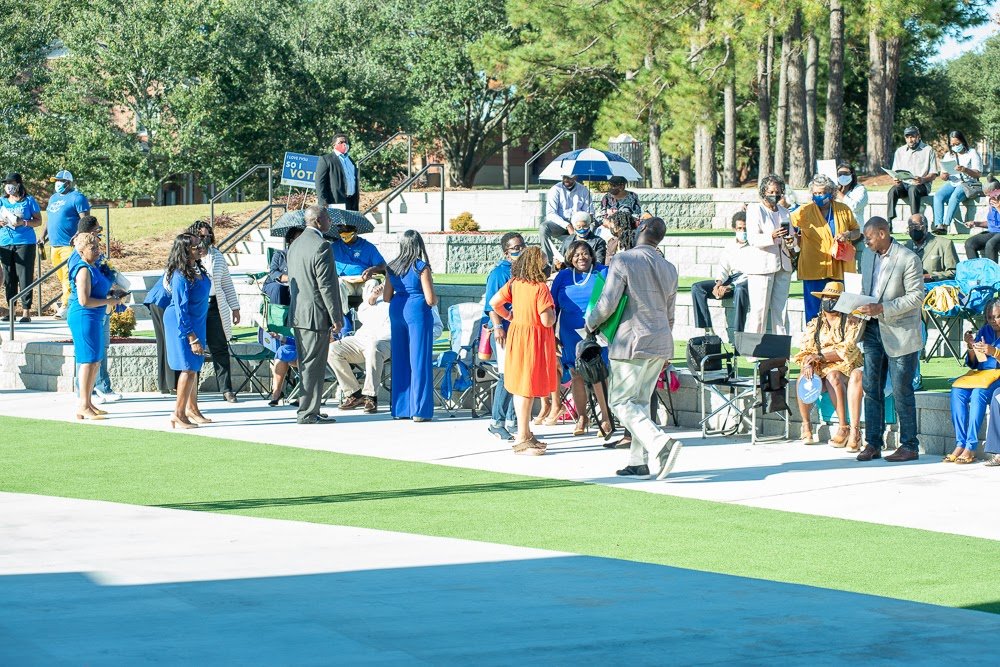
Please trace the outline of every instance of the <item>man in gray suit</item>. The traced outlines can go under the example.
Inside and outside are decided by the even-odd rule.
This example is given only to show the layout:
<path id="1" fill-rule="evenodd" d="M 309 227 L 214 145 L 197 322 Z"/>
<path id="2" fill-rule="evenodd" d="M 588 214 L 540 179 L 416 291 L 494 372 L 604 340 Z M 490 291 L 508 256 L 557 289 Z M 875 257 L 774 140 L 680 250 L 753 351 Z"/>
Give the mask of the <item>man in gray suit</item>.
<path id="1" fill-rule="evenodd" d="M 615 254 L 610 263 L 607 280 L 599 299 L 586 321 L 586 328 L 593 332 L 615 312 L 623 295 L 628 298 L 620 323 L 609 349 L 611 363 L 609 389 L 609 406 L 632 436 L 629 465 L 616 473 L 620 476 L 647 478 L 651 475 L 647 459 L 651 453 L 659 463 L 658 479 L 665 479 L 674 465 L 683 444 L 665 434 L 650 418 L 650 400 L 660 373 L 674 355 L 672 332 L 678 283 L 677 268 L 658 253 L 657 247 L 665 235 L 665 224 L 661 218 L 651 218 L 639 224 L 636 248 Z"/>
<path id="2" fill-rule="evenodd" d="M 866 224 L 863 231 L 868 251 L 863 254 L 861 264 L 863 293 L 878 299 L 877 303 L 863 306 L 859 312 L 872 318 L 867 322 L 863 336 L 864 362 L 863 380 L 866 446 L 857 457 L 858 462 L 881 458 L 884 427 L 884 391 L 887 376 L 891 377 L 900 432 L 900 445 L 894 453 L 886 457 L 887 462 L 904 462 L 918 459 L 917 421 L 913 385 L 914 378 L 919 366 L 919 356 L 922 346 L 920 309 L 925 295 L 922 264 L 916 254 L 899 244 L 891 237 L 889 223 L 883 218 L 873 217 Z"/>
<path id="3" fill-rule="evenodd" d="M 324 235 L 330 229 L 331 221 L 325 208 L 313 205 L 305 210 L 305 230 L 288 251 L 287 257 L 290 297 L 289 313 L 295 334 L 303 391 L 299 400 L 297 419 L 299 424 L 331 423 L 335 420 L 320 413 L 326 367 L 326 362 L 331 336 L 341 330 L 342 314 L 338 278 L 330 246 Z"/>

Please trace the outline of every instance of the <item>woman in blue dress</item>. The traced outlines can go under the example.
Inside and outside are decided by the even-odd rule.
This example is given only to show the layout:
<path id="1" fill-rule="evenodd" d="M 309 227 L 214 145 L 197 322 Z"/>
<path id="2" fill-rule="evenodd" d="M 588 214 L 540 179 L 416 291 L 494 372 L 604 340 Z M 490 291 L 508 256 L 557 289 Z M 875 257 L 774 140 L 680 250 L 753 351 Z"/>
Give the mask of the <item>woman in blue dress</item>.
<path id="1" fill-rule="evenodd" d="M 107 353 L 107 347 L 105 342 L 106 312 L 108 308 L 124 303 L 127 297 L 107 298 L 114 282 L 96 266 L 100 256 L 100 242 L 97 234 L 85 233 L 74 236 L 74 246 L 82 261 L 75 264 L 70 270 L 71 298 L 67 314 L 67 320 L 73 339 L 76 361 L 80 369 L 79 383 L 80 405 L 76 414 L 77 419 L 104 419 L 107 413 L 96 408 L 92 402 L 92 395 L 100 363 Z"/>
<path id="2" fill-rule="evenodd" d="M 391 415 L 397 419 L 412 418 L 416 423 L 432 420 L 434 406 L 432 357 L 433 337 L 433 317 L 430 310 L 437 302 L 428 257 L 421 235 L 413 230 L 406 230 L 400 240 L 400 251 L 398 257 L 388 264 L 387 279 L 382 298 L 390 303 L 391 345 Z"/>
<path id="3" fill-rule="evenodd" d="M 171 301 L 164 312 L 164 333 L 168 363 L 171 369 L 179 372 L 177 384 L 177 398 L 174 412 L 171 418 L 171 428 L 195 428 L 199 424 L 211 422 L 200 411 L 197 404 L 198 382 L 197 374 L 201 370 L 204 360 L 209 299 L 211 280 L 200 262 L 207 249 L 198 236 L 182 233 L 175 240 L 169 256 L 165 272 L 165 279 L 170 288 Z"/>
<path id="4" fill-rule="evenodd" d="M 551 290 L 559 323 L 558 332 L 562 350 L 561 363 L 570 370 L 572 395 L 578 414 L 574 435 L 582 435 L 587 432 L 589 421 L 586 413 L 588 402 L 586 387 L 582 378 L 575 370 L 577 344 L 583 339 L 576 330 L 584 328 L 585 313 L 596 281 L 595 276 L 607 277 L 607 267 L 596 262 L 594 249 L 585 241 L 575 241 L 568 248 L 564 256 L 568 267 L 559 272 L 553 281 Z M 603 382 L 594 387 L 602 419 L 601 430 L 608 435 L 613 431 L 606 396 L 606 386 Z M 606 363 L 608 362 L 606 347 L 602 352 Z"/>

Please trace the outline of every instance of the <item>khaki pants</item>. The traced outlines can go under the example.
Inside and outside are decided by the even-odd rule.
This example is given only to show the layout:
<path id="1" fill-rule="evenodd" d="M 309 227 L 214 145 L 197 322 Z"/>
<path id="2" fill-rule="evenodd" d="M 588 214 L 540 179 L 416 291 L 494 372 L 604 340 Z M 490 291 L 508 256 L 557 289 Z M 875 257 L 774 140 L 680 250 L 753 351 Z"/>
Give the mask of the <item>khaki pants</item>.
<path id="1" fill-rule="evenodd" d="M 69 278 L 68 266 L 64 266 L 57 271 L 56 275 L 62 286 L 61 304 L 63 308 L 68 308 L 71 296 L 71 288 Z M 50 256 L 53 266 L 57 266 L 64 261 L 69 259 L 74 250 L 73 246 L 60 246 L 51 248 Z"/>
<path id="2" fill-rule="evenodd" d="M 375 397 L 385 361 L 390 357 L 391 345 L 390 340 L 379 340 L 361 336 L 349 336 L 333 343 L 329 349 L 328 361 L 344 393 L 349 396 L 361 389 L 363 395 Z M 365 380 L 363 390 L 359 385 L 351 367 L 351 364 L 365 364 Z"/>
<path id="3" fill-rule="evenodd" d="M 659 376 L 664 366 L 669 360 L 660 358 L 647 359 L 623 360 L 611 359 L 609 385 L 609 406 L 621 423 L 633 435 L 629 458 L 629 466 L 647 465 L 650 454 L 655 458 L 667 444 L 670 438 L 650 417 L 650 402 Z"/>
<path id="4" fill-rule="evenodd" d="M 765 333 L 768 315 L 770 315 L 772 333 L 779 335 L 787 335 L 789 328 L 787 306 L 792 273 L 784 270 L 771 274 L 752 274 L 748 276 L 747 285 L 749 297 L 749 310 L 745 324 L 744 331 L 748 333 Z"/>

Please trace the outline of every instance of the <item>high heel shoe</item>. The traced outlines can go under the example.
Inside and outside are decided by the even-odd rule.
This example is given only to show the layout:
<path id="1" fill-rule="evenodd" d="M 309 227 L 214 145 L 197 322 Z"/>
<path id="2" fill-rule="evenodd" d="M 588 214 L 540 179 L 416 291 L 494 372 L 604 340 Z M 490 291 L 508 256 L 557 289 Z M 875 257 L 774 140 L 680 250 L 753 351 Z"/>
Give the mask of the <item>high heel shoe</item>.
<path id="1" fill-rule="evenodd" d="M 84 410 L 76 412 L 76 419 L 81 420 L 105 420 L 106 418 L 105 414 L 98 413 L 97 411 L 92 411 Z"/>
<path id="2" fill-rule="evenodd" d="M 170 420 L 171 428 L 186 429 L 190 429 L 197 428 L 198 424 L 188 423 L 180 420 L 173 416 Z"/>
<path id="3" fill-rule="evenodd" d="M 281 397 L 277 397 L 279 398 L 273 398 L 269 400 L 267 405 L 270 407 L 278 407 L 281 401 Z"/>
<path id="4" fill-rule="evenodd" d="M 195 424 L 206 424 L 213 423 L 213 420 L 208 418 L 203 415 L 198 415 L 186 414 L 187 419 Z"/>
<path id="5" fill-rule="evenodd" d="M 534 425 L 542 425 L 546 420 L 551 409 L 551 401 L 546 401 L 542 403 L 542 407 L 538 415 L 530 422 Z"/>
<path id="6" fill-rule="evenodd" d="M 588 426 L 586 418 L 582 418 L 576 421 L 573 433 L 574 436 L 581 436 L 587 433 L 588 430 Z"/>

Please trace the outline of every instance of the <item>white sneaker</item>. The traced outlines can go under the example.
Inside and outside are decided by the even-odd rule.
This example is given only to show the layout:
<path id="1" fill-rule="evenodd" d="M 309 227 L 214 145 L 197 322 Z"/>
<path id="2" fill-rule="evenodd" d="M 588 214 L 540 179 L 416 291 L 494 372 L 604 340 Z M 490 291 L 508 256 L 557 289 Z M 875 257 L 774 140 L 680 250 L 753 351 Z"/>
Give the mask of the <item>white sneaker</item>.
<path id="1" fill-rule="evenodd" d="M 120 394 L 115 392 L 105 393 L 99 390 L 94 389 L 101 403 L 112 403 L 117 402 L 123 399 L 123 396 Z"/>
<path id="2" fill-rule="evenodd" d="M 54 315 L 54 319 L 64 319 L 65 316 L 68 309 L 64 306 L 60 306 Z"/>

